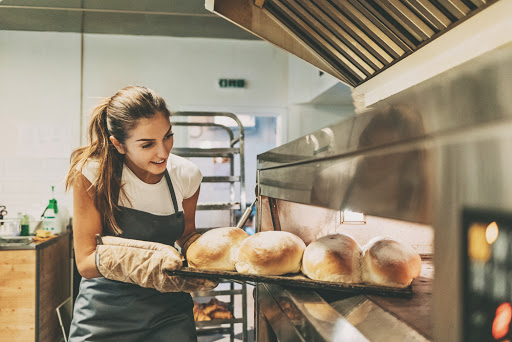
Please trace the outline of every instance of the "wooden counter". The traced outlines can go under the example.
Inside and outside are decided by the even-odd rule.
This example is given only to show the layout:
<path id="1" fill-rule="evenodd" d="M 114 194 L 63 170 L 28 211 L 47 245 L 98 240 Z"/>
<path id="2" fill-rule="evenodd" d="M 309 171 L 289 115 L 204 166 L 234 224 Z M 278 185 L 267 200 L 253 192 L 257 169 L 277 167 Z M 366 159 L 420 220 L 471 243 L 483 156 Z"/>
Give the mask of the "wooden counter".
<path id="1" fill-rule="evenodd" d="M 62 335 L 56 308 L 71 295 L 71 233 L 65 233 L 46 241 L 34 243 L 18 247 L 0 247 L 0 341 L 34 341 L 49 342 L 59 341 Z"/>

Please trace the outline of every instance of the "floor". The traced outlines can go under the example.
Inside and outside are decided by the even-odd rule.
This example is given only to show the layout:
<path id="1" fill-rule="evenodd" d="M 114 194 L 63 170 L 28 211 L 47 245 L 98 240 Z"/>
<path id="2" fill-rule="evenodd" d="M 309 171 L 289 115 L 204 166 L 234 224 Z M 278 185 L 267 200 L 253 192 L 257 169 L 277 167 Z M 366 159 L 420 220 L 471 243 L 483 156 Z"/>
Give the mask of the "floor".
<path id="1" fill-rule="evenodd" d="M 235 342 L 254 342 L 254 306 L 253 293 L 254 287 L 250 285 L 247 285 L 247 321 L 248 337 L 247 341 L 243 341 L 243 328 L 241 323 L 235 324 Z M 198 342 L 229 342 L 231 337 L 227 334 L 225 335 L 219 334 L 213 334 L 215 335 L 198 336 Z M 237 295 L 235 299 L 235 309 L 234 316 L 238 318 L 242 317 L 242 307 L 241 296 Z M 229 296 L 218 296 L 217 299 L 225 302 L 229 301 Z M 226 285 L 225 289 L 229 289 L 228 284 L 220 284 L 219 289 Z M 236 286 L 240 286 L 237 283 Z M 199 301 L 201 299 L 196 299 Z M 204 299 L 207 301 L 209 299 Z"/>

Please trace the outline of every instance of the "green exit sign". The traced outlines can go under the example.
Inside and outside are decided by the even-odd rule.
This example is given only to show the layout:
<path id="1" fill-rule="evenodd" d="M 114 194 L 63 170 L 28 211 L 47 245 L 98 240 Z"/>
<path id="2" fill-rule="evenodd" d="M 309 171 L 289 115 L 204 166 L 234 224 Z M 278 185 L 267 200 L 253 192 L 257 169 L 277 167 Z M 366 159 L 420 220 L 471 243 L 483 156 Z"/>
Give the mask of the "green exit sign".
<path id="1" fill-rule="evenodd" d="M 218 84 L 220 88 L 245 88 L 246 86 L 246 80 L 242 79 L 219 79 Z"/>

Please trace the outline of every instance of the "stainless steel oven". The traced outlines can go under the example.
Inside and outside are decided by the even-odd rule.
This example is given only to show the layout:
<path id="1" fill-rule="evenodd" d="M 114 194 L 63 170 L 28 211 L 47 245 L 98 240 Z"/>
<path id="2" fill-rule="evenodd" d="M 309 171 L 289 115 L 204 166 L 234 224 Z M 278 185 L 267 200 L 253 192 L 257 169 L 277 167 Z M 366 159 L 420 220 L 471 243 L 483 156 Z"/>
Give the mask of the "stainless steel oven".
<path id="1" fill-rule="evenodd" d="M 258 156 L 257 187 L 258 191 L 257 230 L 281 229 L 298 234 L 307 243 L 330 232 L 348 232 L 362 244 L 375 235 L 387 235 L 409 243 L 421 254 L 423 262 L 422 275 L 413 282 L 413 295 L 410 299 L 348 294 L 320 289 L 316 291 L 261 284 L 257 287 L 257 341 L 456 341 L 489 340 L 504 341 L 510 338 L 509 326 L 512 315 L 512 269 L 510 261 L 512 241 L 512 177 L 507 173 L 512 167 L 512 46 L 508 44 L 461 65 L 374 105 L 365 112 L 302 137 Z M 352 212 L 364 213 L 364 218 L 351 222 L 346 214 Z M 486 233 L 496 237 L 487 240 Z"/>

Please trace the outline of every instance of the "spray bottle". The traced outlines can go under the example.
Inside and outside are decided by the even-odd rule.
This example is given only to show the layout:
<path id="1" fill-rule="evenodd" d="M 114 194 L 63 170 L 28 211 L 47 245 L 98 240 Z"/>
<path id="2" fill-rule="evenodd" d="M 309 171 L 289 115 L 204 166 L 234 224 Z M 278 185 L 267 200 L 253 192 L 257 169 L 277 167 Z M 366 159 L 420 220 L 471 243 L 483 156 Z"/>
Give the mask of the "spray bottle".
<path id="1" fill-rule="evenodd" d="M 42 215 L 43 219 L 43 226 L 44 230 L 49 231 L 53 234 L 60 234 L 61 232 L 60 225 L 57 218 L 58 210 L 57 201 L 54 196 L 54 186 L 52 186 L 52 196 L 53 198 L 49 200 L 49 203 Z"/>

